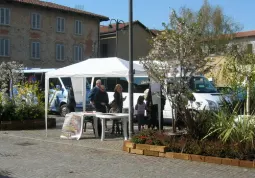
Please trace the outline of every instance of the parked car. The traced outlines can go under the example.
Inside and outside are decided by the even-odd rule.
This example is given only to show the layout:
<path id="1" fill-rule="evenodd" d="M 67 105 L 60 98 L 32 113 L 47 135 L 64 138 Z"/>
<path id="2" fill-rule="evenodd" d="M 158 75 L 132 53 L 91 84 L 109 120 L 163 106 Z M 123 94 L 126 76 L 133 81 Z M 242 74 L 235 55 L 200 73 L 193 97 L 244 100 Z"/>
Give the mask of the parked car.
<path id="1" fill-rule="evenodd" d="M 216 87 L 219 93 L 225 94 L 229 96 L 233 101 L 244 101 L 246 97 L 246 89 L 242 87 L 238 87 L 234 89 L 228 86 L 218 86 Z"/>

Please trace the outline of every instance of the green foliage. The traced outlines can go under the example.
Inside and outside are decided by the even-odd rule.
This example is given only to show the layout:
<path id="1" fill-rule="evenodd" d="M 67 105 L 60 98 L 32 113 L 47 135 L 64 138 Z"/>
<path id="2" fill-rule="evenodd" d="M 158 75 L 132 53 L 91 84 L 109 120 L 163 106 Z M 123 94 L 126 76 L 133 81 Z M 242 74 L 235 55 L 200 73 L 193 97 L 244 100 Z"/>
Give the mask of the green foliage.
<path id="1" fill-rule="evenodd" d="M 215 113 L 215 119 L 211 121 L 211 126 L 208 133 L 205 137 L 205 138 L 209 138 L 214 137 L 219 138 L 222 142 L 227 143 L 241 143 L 242 147 L 242 149 L 249 149 L 254 148 L 255 128 L 255 117 L 253 116 L 238 116 L 235 109 L 232 111 L 226 110 L 222 110 L 217 113 Z"/>
<path id="2" fill-rule="evenodd" d="M 44 119 L 44 113 L 45 115 L 44 107 L 44 103 L 39 99 L 37 103 L 36 97 L 37 98 L 41 98 L 42 94 L 38 89 L 38 83 L 24 83 L 26 84 L 16 86 L 17 88 L 18 94 L 13 96 L 13 98 L 11 99 L 3 93 L 0 94 L 0 119 L 1 121 L 22 120 L 20 121 L 27 120 Z"/>

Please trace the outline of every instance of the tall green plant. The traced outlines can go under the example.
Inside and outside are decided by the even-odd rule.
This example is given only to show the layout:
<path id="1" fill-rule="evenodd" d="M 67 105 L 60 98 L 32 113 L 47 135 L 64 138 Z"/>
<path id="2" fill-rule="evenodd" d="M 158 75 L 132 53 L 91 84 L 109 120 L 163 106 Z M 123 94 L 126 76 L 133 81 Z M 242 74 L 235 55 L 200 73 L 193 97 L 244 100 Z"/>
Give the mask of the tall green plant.
<path id="1" fill-rule="evenodd" d="M 238 116 L 236 112 L 236 108 L 238 107 L 237 105 L 231 113 L 229 110 L 227 111 L 224 109 L 220 110 L 219 113 L 215 113 L 215 119 L 212 123 L 207 135 L 203 139 L 210 137 L 217 137 L 223 142 L 238 143 L 244 149 L 250 148 L 248 149 L 254 148 L 255 128 L 255 117 L 253 116 Z"/>

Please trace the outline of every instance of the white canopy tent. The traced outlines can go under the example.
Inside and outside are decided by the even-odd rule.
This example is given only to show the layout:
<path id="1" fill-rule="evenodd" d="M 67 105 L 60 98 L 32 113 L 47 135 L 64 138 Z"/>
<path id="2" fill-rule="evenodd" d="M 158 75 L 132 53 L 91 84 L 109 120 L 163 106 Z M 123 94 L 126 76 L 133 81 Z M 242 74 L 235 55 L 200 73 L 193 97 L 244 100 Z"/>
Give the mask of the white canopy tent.
<path id="1" fill-rule="evenodd" d="M 68 66 L 52 71 L 46 73 L 45 78 L 45 117 L 46 135 L 47 137 L 47 125 L 48 103 L 49 82 L 49 78 L 62 77 L 83 78 L 82 83 L 82 87 L 83 111 L 85 111 L 86 95 L 86 78 L 89 77 L 126 77 L 128 81 L 129 71 L 129 61 L 124 60 L 116 57 L 112 57 L 110 58 L 93 58 Z M 141 65 L 134 63 L 133 66 L 134 72 L 134 76 L 147 76 L 147 74 L 142 65 Z"/>

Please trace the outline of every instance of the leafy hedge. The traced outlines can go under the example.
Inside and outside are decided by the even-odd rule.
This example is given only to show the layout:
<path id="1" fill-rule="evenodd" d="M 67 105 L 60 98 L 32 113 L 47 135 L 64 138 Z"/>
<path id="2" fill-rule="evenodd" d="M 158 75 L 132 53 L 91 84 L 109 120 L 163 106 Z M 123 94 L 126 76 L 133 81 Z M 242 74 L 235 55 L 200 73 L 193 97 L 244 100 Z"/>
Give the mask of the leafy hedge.
<path id="1" fill-rule="evenodd" d="M 28 104 L 24 103 L 17 105 L 13 102 L 11 101 L 2 106 L 0 103 L 0 121 L 4 121 L 21 120 L 31 120 L 40 119 L 44 119 L 44 105 L 42 104 Z"/>

